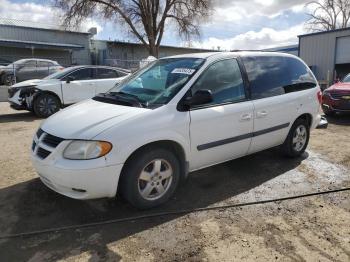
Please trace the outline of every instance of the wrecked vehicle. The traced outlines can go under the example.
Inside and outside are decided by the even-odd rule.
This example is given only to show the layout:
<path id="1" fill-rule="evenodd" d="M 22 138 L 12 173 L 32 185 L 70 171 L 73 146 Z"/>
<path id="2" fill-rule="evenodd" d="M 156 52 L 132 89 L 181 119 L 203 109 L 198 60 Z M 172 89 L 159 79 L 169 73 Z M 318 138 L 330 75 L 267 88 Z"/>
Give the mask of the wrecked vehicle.
<path id="1" fill-rule="evenodd" d="M 106 92 L 118 83 L 129 74 L 128 70 L 118 68 L 99 66 L 74 66 L 53 74 L 43 79 L 28 80 L 14 85 L 8 89 L 8 100 L 11 107 L 17 110 L 28 110 L 33 112 L 39 117 L 47 117 L 55 113 L 61 108 L 95 96 L 98 93 Z"/>

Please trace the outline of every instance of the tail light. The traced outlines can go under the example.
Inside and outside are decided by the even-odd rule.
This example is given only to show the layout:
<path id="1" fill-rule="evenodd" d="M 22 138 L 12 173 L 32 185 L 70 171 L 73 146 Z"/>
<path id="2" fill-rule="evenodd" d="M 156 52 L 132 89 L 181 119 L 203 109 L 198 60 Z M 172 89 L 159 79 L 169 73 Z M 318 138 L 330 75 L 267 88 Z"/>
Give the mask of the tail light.
<path id="1" fill-rule="evenodd" d="M 322 92 L 320 89 L 317 93 L 317 98 L 319 102 L 320 106 L 322 103 Z"/>

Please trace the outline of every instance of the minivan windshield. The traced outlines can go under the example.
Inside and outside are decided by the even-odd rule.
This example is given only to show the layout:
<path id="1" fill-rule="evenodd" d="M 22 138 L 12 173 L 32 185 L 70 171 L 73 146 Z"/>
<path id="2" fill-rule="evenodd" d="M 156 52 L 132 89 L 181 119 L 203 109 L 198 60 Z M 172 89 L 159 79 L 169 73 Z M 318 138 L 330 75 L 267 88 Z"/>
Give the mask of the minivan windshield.
<path id="1" fill-rule="evenodd" d="M 132 98 L 137 101 L 144 107 L 151 108 L 155 108 L 168 103 L 181 89 L 190 79 L 203 64 L 205 60 L 198 58 L 168 58 L 158 60 L 141 69 L 110 90 L 106 95 L 109 97 L 113 96 L 118 97 L 122 96 Z"/>

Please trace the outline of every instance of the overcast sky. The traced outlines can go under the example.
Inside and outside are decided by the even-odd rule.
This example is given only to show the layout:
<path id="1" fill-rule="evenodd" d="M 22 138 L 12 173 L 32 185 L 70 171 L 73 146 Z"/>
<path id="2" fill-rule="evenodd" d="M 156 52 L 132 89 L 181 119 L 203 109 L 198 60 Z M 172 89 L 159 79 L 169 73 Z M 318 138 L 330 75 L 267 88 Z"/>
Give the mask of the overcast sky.
<path id="1" fill-rule="evenodd" d="M 201 39 L 193 42 L 192 45 L 205 48 L 215 48 L 219 47 L 223 50 L 242 49 L 258 49 L 293 44 L 297 43 L 297 36 L 305 32 L 304 23 L 307 19 L 305 12 L 305 4 L 310 0 L 213 0 L 215 10 L 213 16 L 209 22 L 201 27 L 202 34 Z M 45 24 L 45 23 L 58 24 L 57 12 L 50 5 L 50 1 L 38 0 L 0 0 L 0 18 L 8 18 L 32 21 Z M 93 26 L 98 27 L 98 34 L 95 39 L 127 40 L 128 36 L 120 26 L 95 19 L 91 19 L 83 25 L 84 29 Z M 172 30 L 168 30 L 164 36 L 162 44 L 173 45 L 181 45 L 185 44 L 181 40 L 177 38 Z"/>

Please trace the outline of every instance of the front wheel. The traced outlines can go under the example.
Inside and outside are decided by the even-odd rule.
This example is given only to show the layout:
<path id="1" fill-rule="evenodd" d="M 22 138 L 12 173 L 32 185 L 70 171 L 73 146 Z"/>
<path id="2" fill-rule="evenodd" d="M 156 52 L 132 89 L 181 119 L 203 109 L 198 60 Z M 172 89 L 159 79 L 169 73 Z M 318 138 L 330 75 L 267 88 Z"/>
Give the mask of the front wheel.
<path id="1" fill-rule="evenodd" d="M 121 178 L 120 189 L 121 195 L 135 207 L 141 209 L 145 209 L 157 206 L 167 201 L 174 193 L 179 183 L 180 173 L 180 164 L 175 154 L 168 150 L 164 149 L 152 149 L 150 150 L 142 150 L 135 155 L 127 164 Z"/>
<path id="2" fill-rule="evenodd" d="M 282 151 L 286 156 L 291 157 L 297 157 L 303 154 L 305 151 L 308 145 L 310 133 L 310 129 L 307 121 L 303 119 L 297 119 L 292 126 L 286 139 L 283 145 L 282 146 Z"/>
<path id="3" fill-rule="evenodd" d="M 53 114 L 60 110 L 60 102 L 58 98 L 53 95 L 49 94 L 40 94 L 34 101 L 33 106 L 33 110 L 35 114 L 39 117 L 44 118 L 48 117 Z"/>

